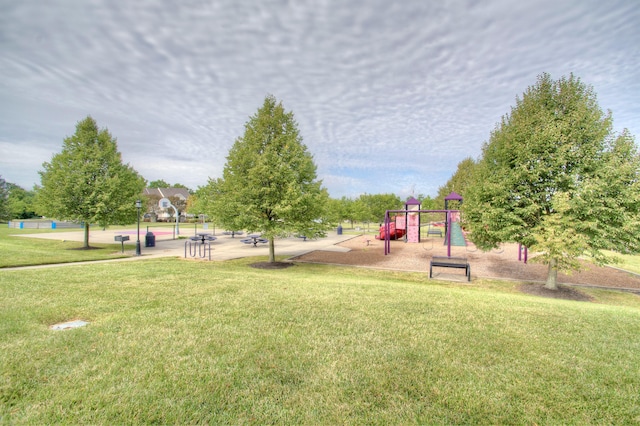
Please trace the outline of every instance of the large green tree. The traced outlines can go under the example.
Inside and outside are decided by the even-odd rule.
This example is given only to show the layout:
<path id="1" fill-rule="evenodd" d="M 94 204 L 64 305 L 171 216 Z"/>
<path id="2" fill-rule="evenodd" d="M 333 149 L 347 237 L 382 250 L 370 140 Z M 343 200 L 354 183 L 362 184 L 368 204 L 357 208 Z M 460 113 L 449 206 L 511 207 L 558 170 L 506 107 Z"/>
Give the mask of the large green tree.
<path id="1" fill-rule="evenodd" d="M 448 181 L 444 185 L 439 188 L 435 203 L 438 209 L 444 209 L 445 198 L 452 192 L 456 192 L 464 198 L 468 187 L 472 183 L 474 170 L 477 164 L 473 158 L 467 157 L 458 164 L 456 171 Z M 455 203 L 449 203 L 449 209 L 455 209 L 460 208 L 456 201 Z"/>
<path id="2" fill-rule="evenodd" d="M 170 184 L 165 181 L 161 179 L 159 180 L 150 181 L 147 186 L 149 187 L 147 188 L 170 188 L 171 186 Z"/>
<path id="3" fill-rule="evenodd" d="M 17 185 L 12 183 L 7 183 L 7 187 L 9 195 L 8 198 L 8 203 L 11 219 L 27 219 L 37 217 L 34 205 L 35 191 L 28 191 Z"/>
<path id="4" fill-rule="evenodd" d="M 186 186 L 182 184 L 178 183 L 176 183 L 172 185 L 165 181 L 161 179 L 158 180 L 150 181 L 147 185 L 148 188 L 158 188 L 162 189 L 167 188 L 181 188 L 186 189 L 190 192 L 192 191 Z"/>
<path id="5" fill-rule="evenodd" d="M 52 161 L 43 163 L 44 170 L 39 172 L 41 176 L 41 187 L 36 194 L 39 211 L 56 219 L 84 222 L 84 247 L 89 248 L 89 224 L 94 223 L 104 227 L 113 224 L 122 224 L 134 222 L 137 214 L 134 202 L 140 198 L 146 182 L 129 164 L 123 164 L 116 142 L 107 129 L 99 129 L 95 120 L 89 116 L 76 124 L 76 132 L 71 136 L 64 139 L 62 151 L 52 157 Z"/>
<path id="6" fill-rule="evenodd" d="M 396 210 L 404 208 L 404 204 L 400 197 L 394 194 L 388 193 L 386 194 L 361 194 L 355 201 L 355 209 L 358 216 L 357 219 L 366 222 L 375 222 L 380 223 L 384 222 L 385 216 L 387 210 Z"/>
<path id="7" fill-rule="evenodd" d="M 244 229 L 250 232 L 259 232 L 269 240 L 269 262 L 275 262 L 275 238 L 298 234 L 314 237 L 323 236 L 331 225 L 326 219 L 326 209 L 328 194 L 317 179 L 316 168 L 311 155 L 303 143 L 292 112 L 286 112 L 283 106 L 272 96 L 267 96 L 258 112 L 246 122 L 244 135 L 236 140 L 229 152 L 223 172 L 223 177 L 209 182 L 211 214 L 222 226 L 235 230 Z"/>
<path id="8" fill-rule="evenodd" d="M 10 217 L 10 212 L 8 202 L 8 196 L 9 194 L 7 188 L 7 184 L 5 180 L 0 176 L 0 221 L 7 221 Z"/>
<path id="9" fill-rule="evenodd" d="M 529 87 L 491 134 L 489 142 L 484 145 L 482 156 L 462 207 L 472 241 L 485 250 L 504 242 L 520 242 L 536 254 L 534 259 L 548 265 L 547 288 L 557 289 L 557 270 L 579 270 L 578 256 L 586 255 L 599 264 L 615 261 L 602 250 L 640 252 L 640 158 L 633 137 L 626 132 L 615 134 L 612 129 L 611 113 L 604 113 L 598 105 L 593 89 L 572 75 L 555 81 L 547 74 L 542 74 L 534 86 Z"/>

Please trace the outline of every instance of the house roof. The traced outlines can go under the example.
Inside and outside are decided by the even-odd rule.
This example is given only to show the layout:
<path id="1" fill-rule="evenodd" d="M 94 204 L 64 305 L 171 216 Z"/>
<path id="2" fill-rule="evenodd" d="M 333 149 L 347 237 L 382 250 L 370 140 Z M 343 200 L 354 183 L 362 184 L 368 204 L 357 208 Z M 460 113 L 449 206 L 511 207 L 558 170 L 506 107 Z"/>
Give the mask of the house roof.
<path id="1" fill-rule="evenodd" d="M 145 188 L 144 195 L 156 196 L 162 198 L 178 197 L 183 200 L 188 199 L 190 194 L 188 190 L 184 188 Z"/>

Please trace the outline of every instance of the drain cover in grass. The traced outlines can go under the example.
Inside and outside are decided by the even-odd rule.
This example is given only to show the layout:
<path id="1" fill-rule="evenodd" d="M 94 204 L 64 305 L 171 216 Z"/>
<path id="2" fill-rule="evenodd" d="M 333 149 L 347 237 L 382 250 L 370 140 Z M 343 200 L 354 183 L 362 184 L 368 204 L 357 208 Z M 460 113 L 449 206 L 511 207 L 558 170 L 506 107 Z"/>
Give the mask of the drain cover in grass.
<path id="1" fill-rule="evenodd" d="M 75 321 L 70 321 L 53 325 L 50 328 L 53 330 L 63 330 L 75 328 L 82 327 L 90 323 L 87 322 L 82 320 L 73 320 Z"/>

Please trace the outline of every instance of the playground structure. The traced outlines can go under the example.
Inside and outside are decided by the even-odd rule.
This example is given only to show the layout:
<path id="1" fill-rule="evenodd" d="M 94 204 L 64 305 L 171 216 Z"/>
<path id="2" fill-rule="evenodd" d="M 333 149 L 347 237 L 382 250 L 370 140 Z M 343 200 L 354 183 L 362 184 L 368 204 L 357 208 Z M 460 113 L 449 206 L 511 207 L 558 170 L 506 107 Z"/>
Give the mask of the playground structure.
<path id="1" fill-rule="evenodd" d="M 405 204 L 404 214 L 395 216 L 393 221 L 387 226 L 387 218 L 385 218 L 385 225 L 380 227 L 379 234 L 376 238 L 382 240 L 387 240 L 387 233 L 390 239 L 397 240 L 404 237 L 406 242 L 420 242 L 420 217 L 419 212 L 421 203 L 412 196 Z"/>
<path id="2" fill-rule="evenodd" d="M 385 255 L 390 254 L 391 250 L 391 246 L 390 242 L 393 236 L 408 235 L 410 231 L 406 229 L 413 227 L 413 232 L 417 233 L 417 240 L 412 240 L 406 239 L 407 242 L 420 242 L 420 214 L 445 214 L 445 220 L 444 222 L 445 226 L 444 242 L 447 246 L 447 256 L 451 258 L 451 248 L 454 237 L 452 236 L 459 227 L 459 221 L 460 215 L 458 210 L 421 210 L 387 210 L 385 214 L 385 222 L 380 233 L 380 239 L 384 240 L 384 250 Z M 394 214 L 394 221 L 390 220 Z M 431 228 L 431 223 L 427 225 Z M 408 219 L 412 217 L 415 219 Z"/>
<path id="3" fill-rule="evenodd" d="M 430 279 L 433 273 L 433 267 L 456 268 L 465 270 L 465 275 L 470 282 L 471 270 L 467 258 L 455 257 L 451 256 L 452 239 L 454 245 L 461 245 L 466 246 L 466 241 L 460 225 L 460 210 L 449 210 L 449 201 L 456 201 L 462 204 L 462 197 L 454 191 L 445 198 L 445 210 L 421 210 L 421 203 L 412 197 L 405 204 L 405 210 L 386 210 L 384 228 L 380 232 L 380 239 L 384 238 L 384 255 L 390 254 L 391 248 L 390 240 L 393 234 L 397 240 L 401 231 L 405 238 L 405 242 L 410 243 L 421 242 L 421 214 L 445 214 L 444 226 L 445 230 L 444 239 L 447 246 L 447 256 L 433 256 L 430 263 Z M 430 220 L 428 226 L 427 236 L 438 234 L 442 236 L 441 230 L 432 229 Z M 393 223 L 391 220 L 391 214 L 395 214 Z"/>
<path id="4" fill-rule="evenodd" d="M 444 214 L 444 243 L 447 247 L 447 256 L 433 256 L 430 262 L 430 278 L 433 273 L 433 267 L 440 267 L 464 269 L 467 280 L 470 280 L 470 266 L 466 257 L 451 257 L 451 246 L 467 246 L 467 242 L 460 224 L 460 211 L 455 209 L 449 209 L 449 202 L 453 201 L 461 204 L 464 198 L 453 191 L 445 199 L 445 210 L 422 210 L 419 202 L 412 197 L 407 201 L 403 210 L 388 210 L 385 214 L 385 224 L 380 228 L 379 239 L 384 240 L 384 255 L 390 254 L 391 250 L 390 240 L 404 237 L 406 242 L 420 242 L 421 236 L 421 226 L 428 226 L 427 237 L 434 235 L 443 236 L 440 228 L 432 227 L 433 223 L 429 221 L 427 225 L 421 225 L 421 214 Z M 528 262 L 528 247 L 518 243 L 518 261 Z"/>

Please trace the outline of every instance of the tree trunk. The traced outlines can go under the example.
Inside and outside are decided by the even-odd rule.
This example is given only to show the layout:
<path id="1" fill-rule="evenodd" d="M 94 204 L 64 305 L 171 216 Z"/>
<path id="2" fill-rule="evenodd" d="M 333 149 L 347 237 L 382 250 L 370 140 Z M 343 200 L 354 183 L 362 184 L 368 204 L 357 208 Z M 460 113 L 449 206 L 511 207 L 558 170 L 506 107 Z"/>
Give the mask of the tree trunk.
<path id="1" fill-rule="evenodd" d="M 275 252 L 274 237 L 270 237 L 269 240 L 269 262 L 274 263 L 275 263 Z"/>
<path id="2" fill-rule="evenodd" d="M 557 283 L 557 275 L 558 271 L 557 266 L 557 259 L 553 258 L 549 260 L 548 269 L 548 275 L 546 283 L 545 288 L 553 290 L 558 290 Z"/>
<path id="3" fill-rule="evenodd" d="M 89 223 L 87 222 L 85 222 L 84 227 L 84 248 L 89 248 Z"/>

